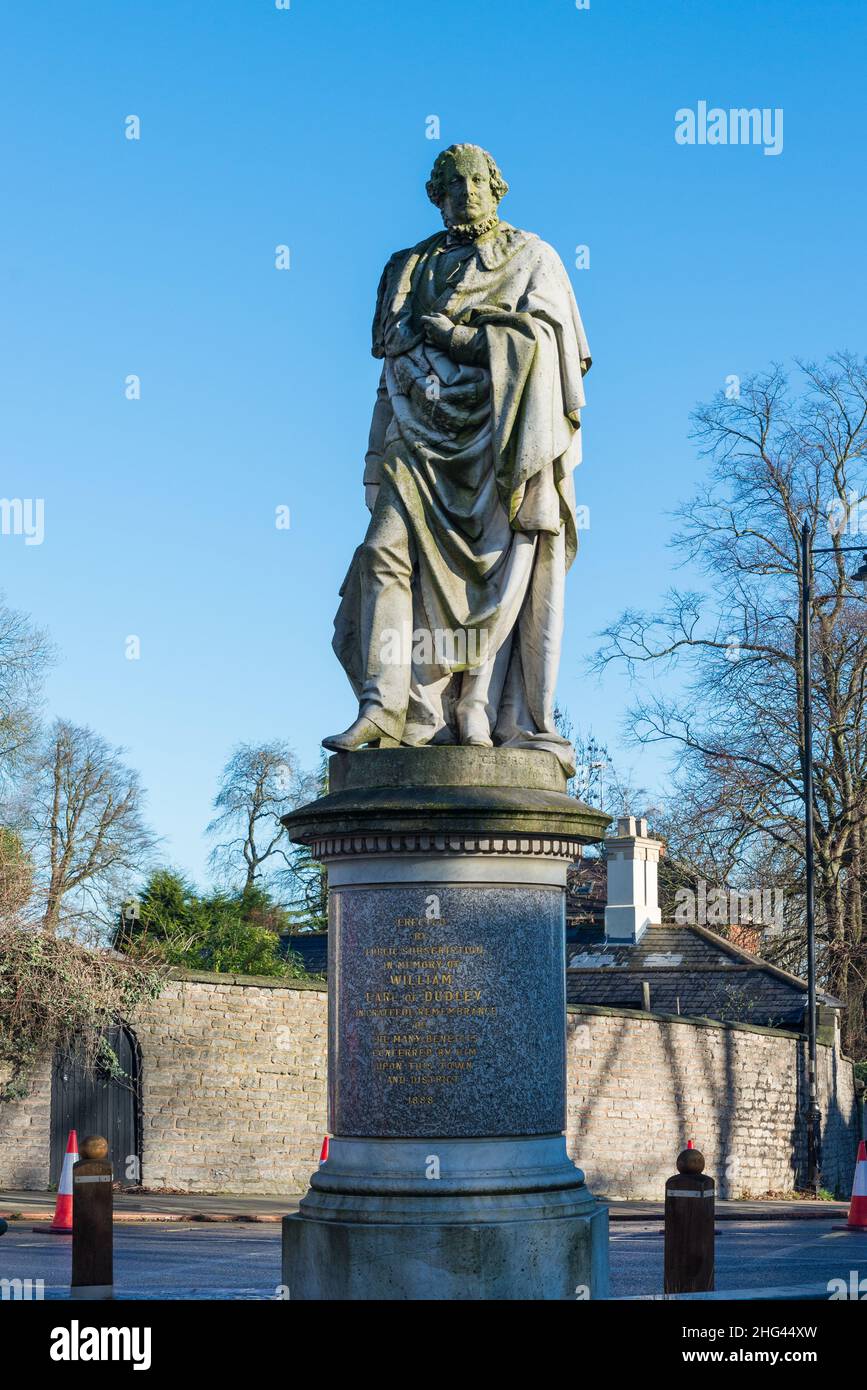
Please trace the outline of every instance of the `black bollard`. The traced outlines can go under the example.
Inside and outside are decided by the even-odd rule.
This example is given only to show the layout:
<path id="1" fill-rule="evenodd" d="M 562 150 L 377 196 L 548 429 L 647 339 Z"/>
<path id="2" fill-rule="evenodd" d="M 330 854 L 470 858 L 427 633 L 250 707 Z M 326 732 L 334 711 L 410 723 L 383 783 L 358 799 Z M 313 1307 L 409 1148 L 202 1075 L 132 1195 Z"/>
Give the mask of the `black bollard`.
<path id="1" fill-rule="evenodd" d="M 113 1298 L 113 1224 L 112 1168 L 108 1158 L 108 1142 L 100 1136 L 90 1136 L 82 1142 L 79 1162 L 73 1167 L 73 1214 L 71 1298 L 95 1300 Z"/>
<path id="2" fill-rule="evenodd" d="M 688 1148 L 679 1154 L 677 1161 L 678 1174 L 667 1180 L 665 1191 L 665 1222 L 664 1293 L 698 1292 L 713 1291 L 714 1283 L 715 1189 L 714 1180 L 703 1173 L 704 1157 L 690 1142 Z"/>

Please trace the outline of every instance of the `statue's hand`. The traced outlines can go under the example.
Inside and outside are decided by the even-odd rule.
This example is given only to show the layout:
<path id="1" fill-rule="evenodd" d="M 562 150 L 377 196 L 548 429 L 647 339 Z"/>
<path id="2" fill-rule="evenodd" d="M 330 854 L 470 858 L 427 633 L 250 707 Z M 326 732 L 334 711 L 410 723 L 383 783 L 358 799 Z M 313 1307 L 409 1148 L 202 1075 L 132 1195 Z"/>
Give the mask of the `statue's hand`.
<path id="1" fill-rule="evenodd" d="M 455 326 L 453 321 L 441 313 L 421 316 L 421 320 L 425 327 L 425 335 L 428 342 L 442 350 L 447 350 L 449 345 L 451 333 Z"/>
<path id="2" fill-rule="evenodd" d="M 374 509 L 379 491 L 379 484 L 364 484 L 365 504 L 370 512 L 372 513 Z"/>

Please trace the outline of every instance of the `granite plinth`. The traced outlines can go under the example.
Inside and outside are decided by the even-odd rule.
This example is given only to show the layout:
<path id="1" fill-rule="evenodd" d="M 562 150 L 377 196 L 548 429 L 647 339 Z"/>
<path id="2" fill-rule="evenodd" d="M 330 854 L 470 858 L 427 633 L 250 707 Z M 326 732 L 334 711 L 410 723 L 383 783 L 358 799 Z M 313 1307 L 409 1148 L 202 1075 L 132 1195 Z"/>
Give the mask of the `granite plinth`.
<path id="1" fill-rule="evenodd" d="M 553 885 L 451 884 L 435 881 L 332 888 L 330 924 L 330 968 L 338 977 L 331 1010 L 329 1093 L 331 1128 L 339 1136 L 486 1136 L 557 1133 L 564 1128 L 565 1047 L 562 889 Z"/>
<path id="2" fill-rule="evenodd" d="M 445 747 L 364 751 L 331 758 L 330 794 L 284 818 L 290 834 L 326 863 L 329 876 L 329 1126 L 333 1134 L 330 1157 L 314 1176 L 297 1215 L 284 1222 L 284 1279 L 292 1298 L 576 1298 L 604 1296 L 607 1274 L 607 1216 L 566 1154 L 563 1136 L 565 1067 L 564 906 L 567 867 L 588 840 L 600 838 L 609 818 L 566 795 L 564 775 L 554 754 L 539 751 Z"/>

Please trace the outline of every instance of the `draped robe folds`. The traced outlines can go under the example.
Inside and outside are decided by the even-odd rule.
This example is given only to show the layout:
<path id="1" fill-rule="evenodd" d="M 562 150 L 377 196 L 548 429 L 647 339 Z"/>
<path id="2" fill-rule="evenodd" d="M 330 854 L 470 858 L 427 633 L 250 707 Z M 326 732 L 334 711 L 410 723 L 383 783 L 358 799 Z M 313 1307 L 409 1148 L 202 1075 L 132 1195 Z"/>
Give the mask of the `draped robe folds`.
<path id="1" fill-rule="evenodd" d="M 555 251 L 536 236 L 502 223 L 479 241 L 453 245 L 444 231 L 390 258 L 380 282 L 373 332 L 373 354 L 384 362 L 363 481 L 381 485 L 365 543 L 356 551 L 342 590 L 333 644 L 362 706 L 385 732 L 407 744 L 460 743 L 456 705 L 476 686 L 483 694 L 494 744 L 550 748 L 572 772 L 575 754 L 554 725 L 554 701 L 563 625 L 564 580 L 577 548 L 573 471 L 580 459 L 580 415 L 589 351 L 568 275 Z M 383 676 L 384 663 L 396 657 L 382 652 L 382 621 L 374 633 L 364 589 L 371 571 L 385 579 L 401 548 L 385 542 L 398 534 L 409 556 L 403 586 L 396 576 L 389 614 L 401 632 L 405 685 Z M 446 351 L 426 342 L 422 315 L 442 312 L 458 326 Z M 449 641 L 420 643 L 417 634 L 446 632 Z"/>

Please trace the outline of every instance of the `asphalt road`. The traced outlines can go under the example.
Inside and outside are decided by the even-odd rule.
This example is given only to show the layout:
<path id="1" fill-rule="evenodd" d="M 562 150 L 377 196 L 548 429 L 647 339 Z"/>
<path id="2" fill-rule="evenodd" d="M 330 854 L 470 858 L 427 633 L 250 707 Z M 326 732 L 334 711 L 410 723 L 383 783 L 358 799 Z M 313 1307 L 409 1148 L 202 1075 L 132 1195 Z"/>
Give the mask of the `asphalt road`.
<path id="1" fill-rule="evenodd" d="M 179 1299 L 203 1299 L 224 1297 L 265 1299 L 276 1297 L 280 1279 L 280 1225 L 237 1224 L 215 1226 L 173 1223 L 115 1226 L 114 1255 L 115 1296 Z M 71 1237 L 38 1233 L 22 1224 L 20 1229 L 10 1224 L 7 1234 L 0 1239 L 0 1278 L 43 1279 L 47 1296 L 55 1296 L 70 1283 Z"/>
<path id="2" fill-rule="evenodd" d="M 185 1299 L 232 1298 L 265 1299 L 278 1297 L 280 1282 L 280 1226 L 245 1225 L 215 1226 L 171 1223 L 115 1227 L 115 1284 L 118 1297 Z M 867 1300 L 867 1236 L 833 1230 L 834 1221 L 725 1222 L 717 1227 L 717 1286 L 718 1290 L 824 1283 L 833 1278 L 851 1279 L 852 1270 L 864 1282 L 863 1295 Z M 44 1279 L 46 1297 L 59 1297 L 69 1285 L 70 1238 L 35 1233 L 30 1227 L 13 1225 L 0 1240 L 0 1279 Z M 658 1222 L 613 1224 L 611 1230 L 612 1295 L 619 1296 L 662 1292 L 663 1229 Z"/>
<path id="3" fill-rule="evenodd" d="M 826 1283 L 835 1277 L 849 1279 L 853 1269 L 864 1282 L 863 1295 L 867 1300 L 867 1234 L 852 1234 L 834 1229 L 835 1221 L 727 1221 L 717 1226 L 716 1251 L 716 1289 L 720 1291 Z M 663 1229 L 661 1223 L 626 1225 L 611 1225 L 611 1295 L 618 1297 L 663 1292 Z"/>

